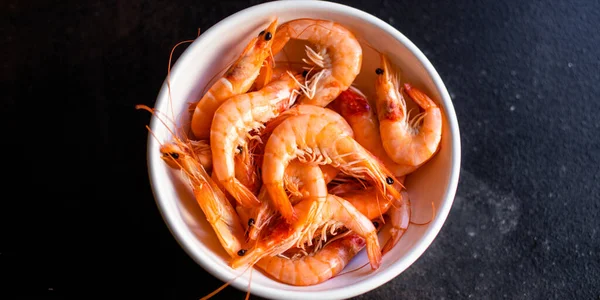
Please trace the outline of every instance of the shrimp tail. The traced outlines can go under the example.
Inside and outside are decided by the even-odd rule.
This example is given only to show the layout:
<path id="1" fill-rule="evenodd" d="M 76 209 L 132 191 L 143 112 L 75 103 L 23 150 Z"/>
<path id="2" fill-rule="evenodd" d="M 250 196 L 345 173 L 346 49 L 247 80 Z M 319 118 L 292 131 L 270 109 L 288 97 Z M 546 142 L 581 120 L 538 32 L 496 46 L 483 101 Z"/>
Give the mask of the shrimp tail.
<path id="1" fill-rule="evenodd" d="M 404 83 L 404 88 L 406 92 L 414 102 L 424 109 L 426 109 L 433 106 L 436 106 L 432 99 L 431 99 L 424 93 L 418 89 L 413 87 L 408 83 Z"/>
<path id="2" fill-rule="evenodd" d="M 366 240 L 366 247 L 367 253 L 371 267 L 374 271 L 380 267 L 383 253 L 383 251 L 379 252 L 379 244 L 376 230 L 374 233 L 369 235 Z"/>
<path id="3" fill-rule="evenodd" d="M 221 183 L 226 190 L 234 197 L 239 204 L 245 207 L 255 207 L 260 205 L 260 202 L 254 194 L 236 178 L 232 178 L 226 181 L 221 181 Z"/>

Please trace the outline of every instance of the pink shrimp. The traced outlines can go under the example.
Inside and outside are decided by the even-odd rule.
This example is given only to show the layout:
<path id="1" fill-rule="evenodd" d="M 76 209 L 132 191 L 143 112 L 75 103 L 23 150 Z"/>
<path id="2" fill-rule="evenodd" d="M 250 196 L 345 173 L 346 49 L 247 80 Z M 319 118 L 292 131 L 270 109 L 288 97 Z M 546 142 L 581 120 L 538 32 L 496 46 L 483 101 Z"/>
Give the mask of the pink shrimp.
<path id="1" fill-rule="evenodd" d="M 210 129 L 214 114 L 217 109 L 224 101 L 233 96 L 245 93 L 250 89 L 258 75 L 264 61 L 270 54 L 271 45 L 273 41 L 273 36 L 276 34 L 277 18 L 271 24 L 256 37 L 252 39 L 238 59 L 228 70 L 222 78 L 212 85 L 208 91 L 197 104 L 193 113 L 191 124 L 191 129 L 194 135 L 198 139 L 208 139 L 210 136 Z"/>
<path id="2" fill-rule="evenodd" d="M 308 47 L 306 51 L 311 64 L 321 70 L 311 78 L 311 83 L 307 82 L 304 96 L 299 99 L 300 103 L 320 106 L 324 107 L 350 86 L 360 71 L 362 62 L 362 48 L 353 33 L 339 23 L 330 21 L 304 18 L 305 19 L 297 19 L 281 24 L 277 29 L 272 48 L 274 54 L 278 53 L 287 43 L 291 39 L 305 40 L 316 46 L 316 51 Z"/>
<path id="3" fill-rule="evenodd" d="M 319 200 L 315 198 L 307 199 L 296 204 L 295 208 L 299 216 L 291 225 L 282 219 L 269 223 L 268 228 L 262 232 L 262 236 L 250 250 L 244 251 L 242 256 L 233 259 L 230 265 L 234 268 L 247 265 L 255 265 L 261 258 L 281 254 L 300 243 L 306 238 L 305 232 L 314 232 L 318 229 L 328 225 L 339 227 L 343 226 L 366 239 L 367 252 L 372 269 L 377 269 L 381 262 L 381 253 L 376 229 L 372 222 L 347 201 L 334 195 L 328 195 L 319 212 L 311 221 L 307 220 Z"/>
<path id="4" fill-rule="evenodd" d="M 319 250 L 315 254 L 306 255 L 300 258 L 288 258 L 281 255 L 273 256 L 267 256 L 258 261 L 256 265 L 269 275 L 279 281 L 288 284 L 298 286 L 305 286 L 314 285 L 325 281 L 339 274 L 353 257 L 365 247 L 365 239 L 354 233 L 352 233 L 332 241 Z"/>
<path id="5" fill-rule="evenodd" d="M 399 79 L 393 75 L 389 62 L 383 53 L 381 59 L 382 67 L 375 70 L 378 75 L 375 87 L 377 94 L 376 106 L 378 114 L 381 137 L 385 151 L 393 161 L 399 164 L 418 167 L 430 159 L 439 148 L 442 130 L 442 117 L 440 108 L 426 94 L 406 83 L 404 87 L 410 98 L 425 111 L 416 118 L 409 121 L 405 100 L 399 88 Z M 421 123 L 420 127 L 416 126 Z"/>
<path id="6" fill-rule="evenodd" d="M 383 147 L 379 127 L 379 122 L 375 113 L 364 95 L 358 90 L 352 87 L 341 93 L 332 104 L 335 110 L 340 113 L 353 129 L 356 141 L 358 142 L 375 156 L 382 161 L 385 166 L 397 177 L 403 176 L 416 170 L 417 166 L 397 164 L 389 157 Z"/>
<path id="7" fill-rule="evenodd" d="M 260 204 L 256 196 L 235 177 L 235 161 L 236 151 L 244 152 L 247 147 L 249 133 L 254 130 L 263 127 L 266 122 L 275 117 L 280 113 L 290 107 L 295 101 L 295 92 L 298 87 L 297 80 L 292 75 L 284 74 L 281 79 L 271 82 L 261 90 L 235 96 L 225 101 L 215 112 L 210 132 L 211 147 L 213 162 L 213 171 L 226 190 L 243 206 L 247 207 L 256 206 Z M 252 166 L 247 166 L 253 171 Z"/>
<path id="8" fill-rule="evenodd" d="M 340 115 L 328 109 L 316 107 L 321 114 L 309 114 L 293 116 L 283 121 L 273 131 L 265 147 L 262 174 L 263 183 L 269 192 L 273 205 L 290 224 L 295 219 L 294 210 L 285 191 L 283 182 L 284 172 L 290 161 L 297 158 L 319 164 L 330 164 L 343 172 L 353 176 L 368 179 L 377 187 L 381 195 L 385 195 L 389 193 L 394 197 L 400 197 L 399 192 L 393 187 L 394 177 L 376 158 L 353 139 L 346 128 L 336 125 L 344 121 Z"/>

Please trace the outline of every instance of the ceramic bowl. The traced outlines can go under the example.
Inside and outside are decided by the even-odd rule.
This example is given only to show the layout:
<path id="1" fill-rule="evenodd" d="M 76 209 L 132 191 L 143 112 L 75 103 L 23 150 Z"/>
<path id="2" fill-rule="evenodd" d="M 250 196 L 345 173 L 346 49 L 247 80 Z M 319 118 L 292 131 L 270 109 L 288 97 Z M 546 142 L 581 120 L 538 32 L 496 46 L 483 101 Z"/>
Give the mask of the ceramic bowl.
<path id="1" fill-rule="evenodd" d="M 373 272 L 368 265 L 360 268 L 368 262 L 365 249 L 354 257 L 345 270 L 361 269 L 338 276 L 318 285 L 302 287 L 282 284 L 256 271 L 252 274 L 251 293 L 265 298 L 288 299 L 340 299 L 353 297 L 377 288 L 398 276 L 421 256 L 432 242 L 442 227 L 453 203 L 460 170 L 460 140 L 458 123 L 450 96 L 441 78 L 423 53 L 407 38 L 387 23 L 363 11 L 344 5 L 321 1 L 277 1 L 254 6 L 229 16 L 202 33 L 184 52 L 173 66 L 170 76 L 170 98 L 166 79 L 154 107 L 169 116 L 174 115 L 179 125 L 189 122 L 188 105 L 200 99 L 204 88 L 214 80 L 216 74 L 222 74 L 228 64 L 236 58 L 250 39 L 258 34 L 274 17 L 278 17 L 280 24 L 291 19 L 302 18 L 326 19 L 336 21 L 351 30 L 360 40 L 363 47 L 363 62 L 361 71 L 354 84 L 367 95 L 373 95 L 375 69 L 379 64 L 379 56 L 375 49 L 386 54 L 392 63 L 401 69 L 403 81 L 407 81 L 424 91 L 441 106 L 443 117 L 443 131 L 439 152 L 428 162 L 406 178 L 405 184 L 410 196 L 414 222 L 428 222 L 432 215 L 432 201 L 436 217 L 426 225 L 418 226 L 411 225 L 398 244 L 383 257 L 381 267 Z M 228 266 L 228 258 L 195 200 L 190 189 L 177 172 L 169 168 L 160 157 L 158 141 L 168 141 L 171 137 L 170 130 L 154 116 L 150 126 L 156 138 L 149 136 L 148 147 L 148 165 L 151 184 L 158 207 L 168 227 L 183 249 L 203 268 L 224 282 L 237 278 L 231 283 L 234 287 L 246 291 L 250 276 L 249 272 L 243 274 L 243 269 L 235 270 Z M 385 227 L 380 234 L 382 245 L 386 238 Z"/>

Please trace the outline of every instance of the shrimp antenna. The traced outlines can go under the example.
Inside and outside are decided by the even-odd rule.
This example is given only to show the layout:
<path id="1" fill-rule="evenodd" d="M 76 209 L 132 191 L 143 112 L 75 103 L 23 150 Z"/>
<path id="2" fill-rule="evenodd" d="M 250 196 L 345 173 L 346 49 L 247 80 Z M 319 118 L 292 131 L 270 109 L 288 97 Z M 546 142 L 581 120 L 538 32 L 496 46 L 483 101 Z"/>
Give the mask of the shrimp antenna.
<path id="1" fill-rule="evenodd" d="M 251 292 L 251 285 L 253 269 L 252 267 L 250 270 L 250 272 L 248 286 L 246 295 L 245 300 L 249 300 Z"/>
<path id="2" fill-rule="evenodd" d="M 341 273 L 337 275 L 332 277 L 332 278 L 355 272 L 369 265 L 371 263 L 369 262 L 368 262 L 364 264 L 363 265 L 356 268 L 355 269 L 344 272 Z"/>
<path id="3" fill-rule="evenodd" d="M 355 35 L 355 38 L 360 42 L 358 43 L 364 44 L 369 48 L 374 51 L 380 54 L 383 53 L 377 49 L 377 48 L 373 46 L 365 39 L 361 37 L 356 37 Z"/>
<path id="4" fill-rule="evenodd" d="M 169 127 L 161 117 L 159 117 L 159 113 L 161 115 L 163 114 L 158 110 L 154 108 L 151 108 L 146 105 L 140 104 L 139 104 L 135 106 L 136 109 L 140 109 L 145 110 L 149 112 L 153 115 L 157 117 L 157 118 L 165 127 L 170 132 L 172 136 L 176 136 L 176 135 Z M 175 122 L 169 119 L 165 116 L 174 126 Z M 147 125 L 146 128 L 150 129 Z"/>
<path id="5" fill-rule="evenodd" d="M 243 272 L 232 279 L 228 281 L 224 284 L 209 294 L 199 299 L 202 300 L 207 300 L 209 299 L 221 291 L 228 286 L 234 281 L 243 275 L 246 271 L 252 267 L 252 265 L 251 265 L 247 267 Z"/>
<path id="6" fill-rule="evenodd" d="M 178 43 L 172 48 L 170 53 L 168 65 L 167 76 L 167 83 L 169 99 L 169 107 L 171 111 L 173 121 L 175 119 L 172 105 L 171 86 L 170 82 L 171 66 L 172 58 L 174 51 L 178 46 L 183 44 L 186 43 L 191 43 L 195 41 L 193 40 L 186 40 Z"/>

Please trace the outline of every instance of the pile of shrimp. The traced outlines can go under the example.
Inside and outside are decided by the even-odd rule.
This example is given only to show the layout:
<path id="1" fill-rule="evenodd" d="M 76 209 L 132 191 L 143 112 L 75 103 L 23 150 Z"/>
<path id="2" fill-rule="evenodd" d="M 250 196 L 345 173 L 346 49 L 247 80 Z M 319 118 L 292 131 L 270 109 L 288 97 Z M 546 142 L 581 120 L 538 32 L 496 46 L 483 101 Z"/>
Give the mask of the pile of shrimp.
<path id="1" fill-rule="evenodd" d="M 442 130 L 441 108 L 423 92 L 407 82 L 400 83 L 398 72 L 385 55 L 380 52 L 380 65 L 373 68 L 375 93 L 371 99 L 352 85 L 361 69 L 363 52 L 357 37 L 342 25 L 328 20 L 298 19 L 279 24 L 277 18 L 249 42 L 237 59 L 190 108 L 191 120 L 189 137 L 174 137 L 160 146 L 161 157 L 170 167 L 181 170 L 187 179 L 198 203 L 224 249 L 230 257 L 229 265 L 234 269 L 255 266 L 277 281 L 290 285 L 303 286 L 319 284 L 339 274 L 354 256 L 365 248 L 371 269 L 378 270 L 382 257 L 396 245 L 410 224 L 411 212 L 407 189 L 403 185 L 405 177 L 430 160 L 438 152 Z M 274 57 L 291 40 L 306 41 L 305 57 L 301 66 L 275 62 Z M 420 112 L 411 117 L 407 108 L 407 99 L 420 107 Z M 385 227 L 391 237 L 382 246 L 377 235 Z"/>

